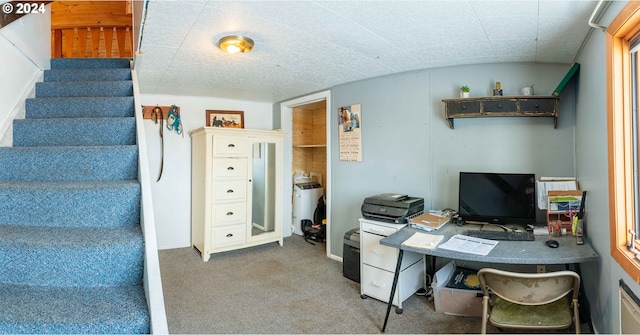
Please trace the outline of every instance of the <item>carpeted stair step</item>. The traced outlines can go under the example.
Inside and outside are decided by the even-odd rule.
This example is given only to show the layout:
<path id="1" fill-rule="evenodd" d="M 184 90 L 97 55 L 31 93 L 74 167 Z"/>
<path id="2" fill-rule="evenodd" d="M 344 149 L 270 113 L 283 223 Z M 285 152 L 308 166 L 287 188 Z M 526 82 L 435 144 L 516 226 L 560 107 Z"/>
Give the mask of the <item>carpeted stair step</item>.
<path id="1" fill-rule="evenodd" d="M 132 80 L 130 68 L 96 68 L 94 69 L 53 69 L 44 71 L 44 82 L 59 81 L 90 81 L 101 80 L 105 81 L 124 80 Z"/>
<path id="2" fill-rule="evenodd" d="M 0 147 L 0 180 L 27 181 L 95 181 L 118 180 L 130 180 L 137 179 L 138 157 L 137 145 L 127 145 L 125 146 L 95 146 L 75 147 L 71 146 L 61 147 Z"/>
<path id="3" fill-rule="evenodd" d="M 13 147 L 41 146 L 99 146 L 136 145 L 136 122 L 134 116 L 124 118 L 80 118 L 16 119 L 13 123 Z"/>
<path id="4" fill-rule="evenodd" d="M 117 227 L 100 228 L 92 227 L 50 227 L 0 224 L 0 268 L 5 270 L 0 272 L 0 283 L 5 283 L 44 286 L 112 286 L 135 285 L 142 281 L 143 267 L 143 243 L 142 232 L 139 224 Z"/>
<path id="5" fill-rule="evenodd" d="M 150 333 L 150 315 L 143 283 L 145 244 L 140 224 L 141 188 L 138 178 L 138 156 L 133 89 L 129 59 L 51 59 L 51 70 L 44 70 L 44 81 L 35 84 L 35 98 L 26 99 L 24 120 L 13 120 L 13 147 L 0 147 L 0 333 L 39 333 L 114 334 Z"/>
<path id="6" fill-rule="evenodd" d="M 59 69 L 102 68 L 130 68 L 130 64 L 131 60 L 124 58 L 55 58 L 51 60 L 51 69 Z"/>
<path id="7" fill-rule="evenodd" d="M 10 224 L 36 226 L 65 227 L 116 227 L 140 224 L 140 183 L 136 180 L 124 180 L 122 181 L 85 182 L 54 182 L 16 181 L 0 181 L 0 224 Z"/>
<path id="8" fill-rule="evenodd" d="M 25 108 L 26 118 L 57 118 L 80 117 L 129 117 L 134 116 L 134 99 L 130 96 L 125 97 L 75 97 L 53 98 L 31 98 L 26 100 Z"/>
<path id="9" fill-rule="evenodd" d="M 24 334 L 41 333 L 60 334 L 64 333 L 83 334 L 119 334 L 150 333 L 148 308 L 146 302 L 143 285 L 129 286 L 85 287 L 45 287 L 5 284 L 0 286 L 0 306 L 12 306 L 8 308 L 0 308 L 0 333 L 9 334 Z"/>
<path id="10" fill-rule="evenodd" d="M 132 81 L 63 81 L 59 82 L 38 82 L 35 86 L 35 98 L 58 97 L 86 97 L 91 96 L 98 97 L 121 96 L 132 96 L 133 92 L 133 88 Z"/>

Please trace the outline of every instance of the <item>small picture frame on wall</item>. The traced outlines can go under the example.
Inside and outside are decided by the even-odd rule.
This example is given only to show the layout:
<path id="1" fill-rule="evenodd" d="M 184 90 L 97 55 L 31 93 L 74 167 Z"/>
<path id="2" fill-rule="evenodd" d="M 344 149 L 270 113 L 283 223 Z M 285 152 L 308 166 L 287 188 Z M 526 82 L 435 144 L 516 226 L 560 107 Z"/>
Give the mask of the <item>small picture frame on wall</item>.
<path id="1" fill-rule="evenodd" d="M 211 127 L 229 128 L 233 128 L 244 129 L 244 111 L 213 110 L 206 110 L 206 126 Z"/>

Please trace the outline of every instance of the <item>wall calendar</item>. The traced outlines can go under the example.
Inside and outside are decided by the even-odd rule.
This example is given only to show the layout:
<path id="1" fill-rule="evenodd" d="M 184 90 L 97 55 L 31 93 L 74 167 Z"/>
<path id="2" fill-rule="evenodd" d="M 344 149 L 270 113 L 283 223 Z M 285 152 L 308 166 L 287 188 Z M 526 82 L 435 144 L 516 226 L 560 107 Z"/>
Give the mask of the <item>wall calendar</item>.
<path id="1" fill-rule="evenodd" d="M 361 127 L 361 105 L 359 104 L 341 107 L 338 110 L 339 139 L 340 161 L 362 161 Z"/>

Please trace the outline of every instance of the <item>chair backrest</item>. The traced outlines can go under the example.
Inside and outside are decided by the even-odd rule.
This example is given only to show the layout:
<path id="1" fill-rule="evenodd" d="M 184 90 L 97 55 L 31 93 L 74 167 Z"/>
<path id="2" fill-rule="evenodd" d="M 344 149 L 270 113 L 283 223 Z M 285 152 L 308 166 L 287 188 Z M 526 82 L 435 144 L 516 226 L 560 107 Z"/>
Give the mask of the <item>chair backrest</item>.
<path id="1" fill-rule="evenodd" d="M 484 295 L 488 295 L 488 287 L 492 293 L 508 301 L 523 305 L 540 305 L 549 303 L 558 300 L 573 291 L 572 299 L 577 299 L 580 283 L 580 278 L 578 274 L 572 271 L 561 271 L 545 273 L 518 273 L 488 268 L 484 268 L 478 271 L 478 278 Z"/>

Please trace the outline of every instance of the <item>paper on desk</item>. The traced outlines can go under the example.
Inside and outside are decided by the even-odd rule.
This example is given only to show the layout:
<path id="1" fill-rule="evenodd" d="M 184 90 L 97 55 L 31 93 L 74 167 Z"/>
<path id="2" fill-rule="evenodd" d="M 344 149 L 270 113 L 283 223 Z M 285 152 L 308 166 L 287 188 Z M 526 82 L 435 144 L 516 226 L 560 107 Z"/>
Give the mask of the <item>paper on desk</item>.
<path id="1" fill-rule="evenodd" d="M 420 248 L 431 249 L 435 248 L 437 245 L 444 237 L 443 235 L 435 235 L 417 232 L 413 234 L 413 235 L 403 242 L 403 245 Z"/>
<path id="2" fill-rule="evenodd" d="M 487 255 L 498 243 L 498 241 L 479 238 L 463 235 L 457 234 L 452 236 L 448 241 L 440 245 L 438 248 L 443 249 L 479 255 Z"/>

